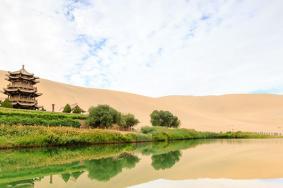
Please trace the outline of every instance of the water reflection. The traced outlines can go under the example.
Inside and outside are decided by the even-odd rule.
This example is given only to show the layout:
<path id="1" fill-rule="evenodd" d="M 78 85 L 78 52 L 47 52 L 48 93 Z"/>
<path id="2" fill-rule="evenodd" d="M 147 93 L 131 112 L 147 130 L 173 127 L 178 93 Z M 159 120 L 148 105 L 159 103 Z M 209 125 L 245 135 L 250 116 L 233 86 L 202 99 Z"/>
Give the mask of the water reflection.
<path id="1" fill-rule="evenodd" d="M 86 167 L 87 172 L 88 170 L 88 178 L 93 179 L 101 181 L 107 181 L 121 172 L 123 168 L 125 168 L 129 169 L 134 168 L 136 164 L 140 159 L 134 155 L 132 154 L 127 153 L 123 153 L 116 157 L 111 157 L 109 158 L 97 159 L 83 162 Z"/>
<path id="2" fill-rule="evenodd" d="M 89 187 L 123 187 L 133 185 L 164 178 L 173 179 L 218 178 L 238 179 L 283 178 L 283 166 L 280 162 L 283 157 L 283 140 L 269 140 L 206 140 L 182 141 L 167 143 L 163 142 L 157 143 L 117 145 L 103 145 L 90 147 L 68 148 L 31 149 L 19 150 L 4 150 L 0 152 L 0 187 L 9 188 L 18 187 L 22 188 L 35 187 L 73 187 L 78 187 L 86 182 Z"/>
<path id="3" fill-rule="evenodd" d="M 113 145 L 75 148 L 59 148 L 37 149 L 14 150 L 0 151 L 0 187 L 32 187 L 35 181 L 39 181 L 46 176 L 50 176 L 50 183 L 52 183 L 52 175 L 60 175 L 62 179 L 65 183 L 68 183 L 70 179 L 75 180 L 79 178 L 85 171 L 90 179 L 104 182 L 108 181 L 112 178 L 121 173 L 123 169 L 133 169 L 140 160 L 140 158 L 136 155 L 152 155 L 152 167 L 157 170 L 173 167 L 176 162 L 180 160 L 181 154 L 180 150 L 196 146 L 204 141 L 191 142 L 179 142 L 165 143 L 143 144 Z"/>
<path id="4" fill-rule="evenodd" d="M 156 155 L 151 156 L 152 162 L 151 164 L 155 170 L 167 169 L 172 167 L 176 164 L 175 163 L 179 161 L 181 156 L 181 152 L 179 151 L 172 151 L 167 153 Z"/>

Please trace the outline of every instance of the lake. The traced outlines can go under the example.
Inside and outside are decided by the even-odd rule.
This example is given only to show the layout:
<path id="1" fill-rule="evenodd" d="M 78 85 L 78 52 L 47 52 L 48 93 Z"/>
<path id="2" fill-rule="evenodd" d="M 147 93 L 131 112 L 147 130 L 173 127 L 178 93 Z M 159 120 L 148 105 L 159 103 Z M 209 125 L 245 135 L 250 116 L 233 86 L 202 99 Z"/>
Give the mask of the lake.
<path id="1" fill-rule="evenodd" d="M 131 187 L 135 188 L 146 187 L 199 187 L 203 188 L 208 187 L 232 187 L 239 188 L 246 187 L 275 188 L 283 187 L 283 139 L 264 139 L 232 140 L 204 140 L 182 141 L 167 143 L 153 143 L 118 145 L 103 145 L 87 147 L 56 148 L 38 149 L 4 150 L 0 151 L 0 187 L 19 188 L 27 188 L 31 187 L 40 188 L 62 188 L 113 187 L 117 188 L 122 187 Z"/>

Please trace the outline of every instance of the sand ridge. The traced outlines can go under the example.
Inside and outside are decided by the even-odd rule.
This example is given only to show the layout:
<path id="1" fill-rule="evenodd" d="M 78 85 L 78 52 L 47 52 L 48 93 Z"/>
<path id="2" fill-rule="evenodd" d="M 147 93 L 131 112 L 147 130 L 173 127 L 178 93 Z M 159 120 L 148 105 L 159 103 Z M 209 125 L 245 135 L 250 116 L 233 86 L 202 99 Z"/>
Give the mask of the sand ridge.
<path id="1" fill-rule="evenodd" d="M 198 130 L 219 131 L 235 130 L 254 131 L 278 131 L 283 132 L 283 96 L 279 95 L 255 94 L 239 94 L 216 96 L 170 96 L 155 98 L 123 92 L 74 86 L 43 79 L 40 79 L 40 83 L 37 85 L 39 92 L 44 93 L 39 99 L 39 104 L 44 106 L 47 110 L 51 110 L 51 105 L 54 104 L 57 112 L 67 103 L 74 104 L 79 104 L 83 109 L 87 110 L 90 106 L 100 104 L 108 104 L 120 111 L 126 113 L 134 113 L 140 121 L 139 127 L 150 124 L 149 114 L 156 109 L 168 110 L 173 112 L 181 119 L 182 127 L 189 128 L 193 128 Z M 9 83 L 4 79 L 7 72 L 0 71 L 0 87 L 3 88 Z M 0 93 L 0 101 L 6 96 Z"/>

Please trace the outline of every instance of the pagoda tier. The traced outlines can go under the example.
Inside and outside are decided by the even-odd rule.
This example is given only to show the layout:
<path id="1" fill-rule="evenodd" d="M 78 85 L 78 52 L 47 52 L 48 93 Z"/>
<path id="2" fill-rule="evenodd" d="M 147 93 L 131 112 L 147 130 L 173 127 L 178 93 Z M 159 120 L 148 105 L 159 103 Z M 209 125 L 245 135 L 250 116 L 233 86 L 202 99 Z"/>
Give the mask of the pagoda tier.
<path id="1" fill-rule="evenodd" d="M 42 94 L 37 92 L 37 87 L 33 86 L 40 81 L 38 81 L 39 78 L 30 73 L 25 70 L 24 66 L 18 71 L 12 72 L 8 72 L 7 79 L 10 83 L 7 87 L 8 88 L 4 88 L 4 92 L 3 93 L 7 95 L 9 100 L 10 100 L 14 108 L 33 109 L 38 109 L 38 105 L 36 98 L 42 95 Z"/>
<path id="2" fill-rule="evenodd" d="M 29 83 L 35 85 L 33 84 L 39 83 L 38 79 L 40 78 L 36 77 L 32 77 L 32 78 L 21 75 L 12 76 L 8 75 L 5 75 L 9 77 L 8 78 L 4 79 L 10 82 L 24 82 Z"/>

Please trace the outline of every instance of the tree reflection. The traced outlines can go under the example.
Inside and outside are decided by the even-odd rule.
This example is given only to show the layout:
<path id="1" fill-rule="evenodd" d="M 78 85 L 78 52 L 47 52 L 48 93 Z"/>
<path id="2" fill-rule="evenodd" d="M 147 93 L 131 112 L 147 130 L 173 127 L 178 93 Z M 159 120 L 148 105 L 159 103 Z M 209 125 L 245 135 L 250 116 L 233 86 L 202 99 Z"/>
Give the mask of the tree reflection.
<path id="1" fill-rule="evenodd" d="M 162 170 L 170 168 L 174 166 L 176 162 L 180 161 L 181 153 L 180 151 L 172 151 L 167 153 L 162 154 L 154 155 L 151 157 L 152 161 L 152 167 L 156 170 Z"/>
<path id="2" fill-rule="evenodd" d="M 127 153 L 123 153 L 117 157 L 112 157 L 87 161 L 85 163 L 86 168 L 89 173 L 89 178 L 94 179 L 101 181 L 107 181 L 121 172 L 123 168 L 127 168 L 129 169 L 135 167 L 136 164 L 139 160 L 139 158 L 131 154 Z"/>

